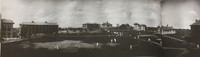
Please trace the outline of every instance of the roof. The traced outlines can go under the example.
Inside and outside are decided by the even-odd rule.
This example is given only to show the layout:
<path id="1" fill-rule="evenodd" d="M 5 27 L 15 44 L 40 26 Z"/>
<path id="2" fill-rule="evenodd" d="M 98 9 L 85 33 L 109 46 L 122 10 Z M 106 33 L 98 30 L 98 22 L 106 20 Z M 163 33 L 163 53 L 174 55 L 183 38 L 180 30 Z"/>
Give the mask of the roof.
<path id="1" fill-rule="evenodd" d="M 59 25 L 57 23 L 53 23 L 45 22 L 22 22 L 21 25 Z"/>
<path id="2" fill-rule="evenodd" d="M 134 23 L 134 25 L 141 25 L 138 23 Z"/>
<path id="3" fill-rule="evenodd" d="M 97 25 L 95 24 L 101 25 L 97 23 L 84 23 L 83 25 L 93 24 Z"/>
<path id="4" fill-rule="evenodd" d="M 9 23 L 13 24 L 15 23 L 11 20 L 5 19 L 1 19 L 1 22 L 4 23 Z"/>
<path id="5" fill-rule="evenodd" d="M 107 23 L 103 23 L 102 25 L 113 25 L 111 23 L 105 22 Z"/>
<path id="6" fill-rule="evenodd" d="M 197 21 L 189 26 L 197 25 L 200 25 L 200 20 L 195 20 Z"/>

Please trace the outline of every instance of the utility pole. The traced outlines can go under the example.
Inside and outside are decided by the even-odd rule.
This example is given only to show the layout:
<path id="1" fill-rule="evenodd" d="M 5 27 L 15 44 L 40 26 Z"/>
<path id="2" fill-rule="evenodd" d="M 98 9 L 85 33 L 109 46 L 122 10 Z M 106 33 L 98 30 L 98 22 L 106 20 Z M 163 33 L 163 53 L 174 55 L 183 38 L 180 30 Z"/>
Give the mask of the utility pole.
<path id="1" fill-rule="evenodd" d="M 163 0 L 160 0 L 160 32 L 159 32 L 162 36 L 163 34 L 163 22 L 162 18 L 163 12 L 162 14 L 163 10 L 163 7 L 162 9 L 163 5 Z"/>

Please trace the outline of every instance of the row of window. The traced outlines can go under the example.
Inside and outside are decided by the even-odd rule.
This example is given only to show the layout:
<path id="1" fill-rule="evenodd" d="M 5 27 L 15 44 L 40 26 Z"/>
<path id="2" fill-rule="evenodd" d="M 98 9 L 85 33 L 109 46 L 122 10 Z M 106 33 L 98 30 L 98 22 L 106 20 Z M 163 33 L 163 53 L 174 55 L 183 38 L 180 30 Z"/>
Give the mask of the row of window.
<path id="1" fill-rule="evenodd" d="M 5 26 L 11 27 L 14 25 L 12 24 L 2 24 L 3 27 L 7 27 Z"/>
<path id="2" fill-rule="evenodd" d="M 2 31 L 11 31 L 13 29 L 11 28 L 2 28 Z"/>
<path id="3" fill-rule="evenodd" d="M 2 38 L 7 37 L 11 37 L 13 35 L 10 33 L 1 33 L 1 37 L 4 37 Z"/>

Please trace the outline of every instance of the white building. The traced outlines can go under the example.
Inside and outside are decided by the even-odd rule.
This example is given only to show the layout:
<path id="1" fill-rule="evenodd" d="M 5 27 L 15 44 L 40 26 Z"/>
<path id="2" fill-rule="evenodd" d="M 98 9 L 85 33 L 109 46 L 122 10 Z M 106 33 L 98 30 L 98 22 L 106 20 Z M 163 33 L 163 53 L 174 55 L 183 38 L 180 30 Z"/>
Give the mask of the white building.
<path id="1" fill-rule="evenodd" d="M 175 34 L 176 33 L 176 30 L 172 26 L 169 26 L 167 25 L 167 26 L 158 27 L 159 29 L 159 31 L 162 30 L 162 34 Z M 162 28 L 162 29 L 161 29 Z"/>
<path id="2" fill-rule="evenodd" d="M 141 31 L 145 31 L 146 27 L 146 25 L 144 24 L 134 23 L 134 27 L 133 25 L 134 29 L 134 30 Z"/>

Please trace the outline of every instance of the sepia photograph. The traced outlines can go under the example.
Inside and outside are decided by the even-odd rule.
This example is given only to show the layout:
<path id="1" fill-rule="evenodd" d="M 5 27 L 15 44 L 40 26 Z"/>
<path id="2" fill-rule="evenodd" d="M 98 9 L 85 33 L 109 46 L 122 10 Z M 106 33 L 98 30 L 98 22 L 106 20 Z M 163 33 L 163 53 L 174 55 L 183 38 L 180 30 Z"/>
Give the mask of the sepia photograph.
<path id="1" fill-rule="evenodd" d="M 0 57 L 200 57 L 200 0 L 0 0 Z"/>

